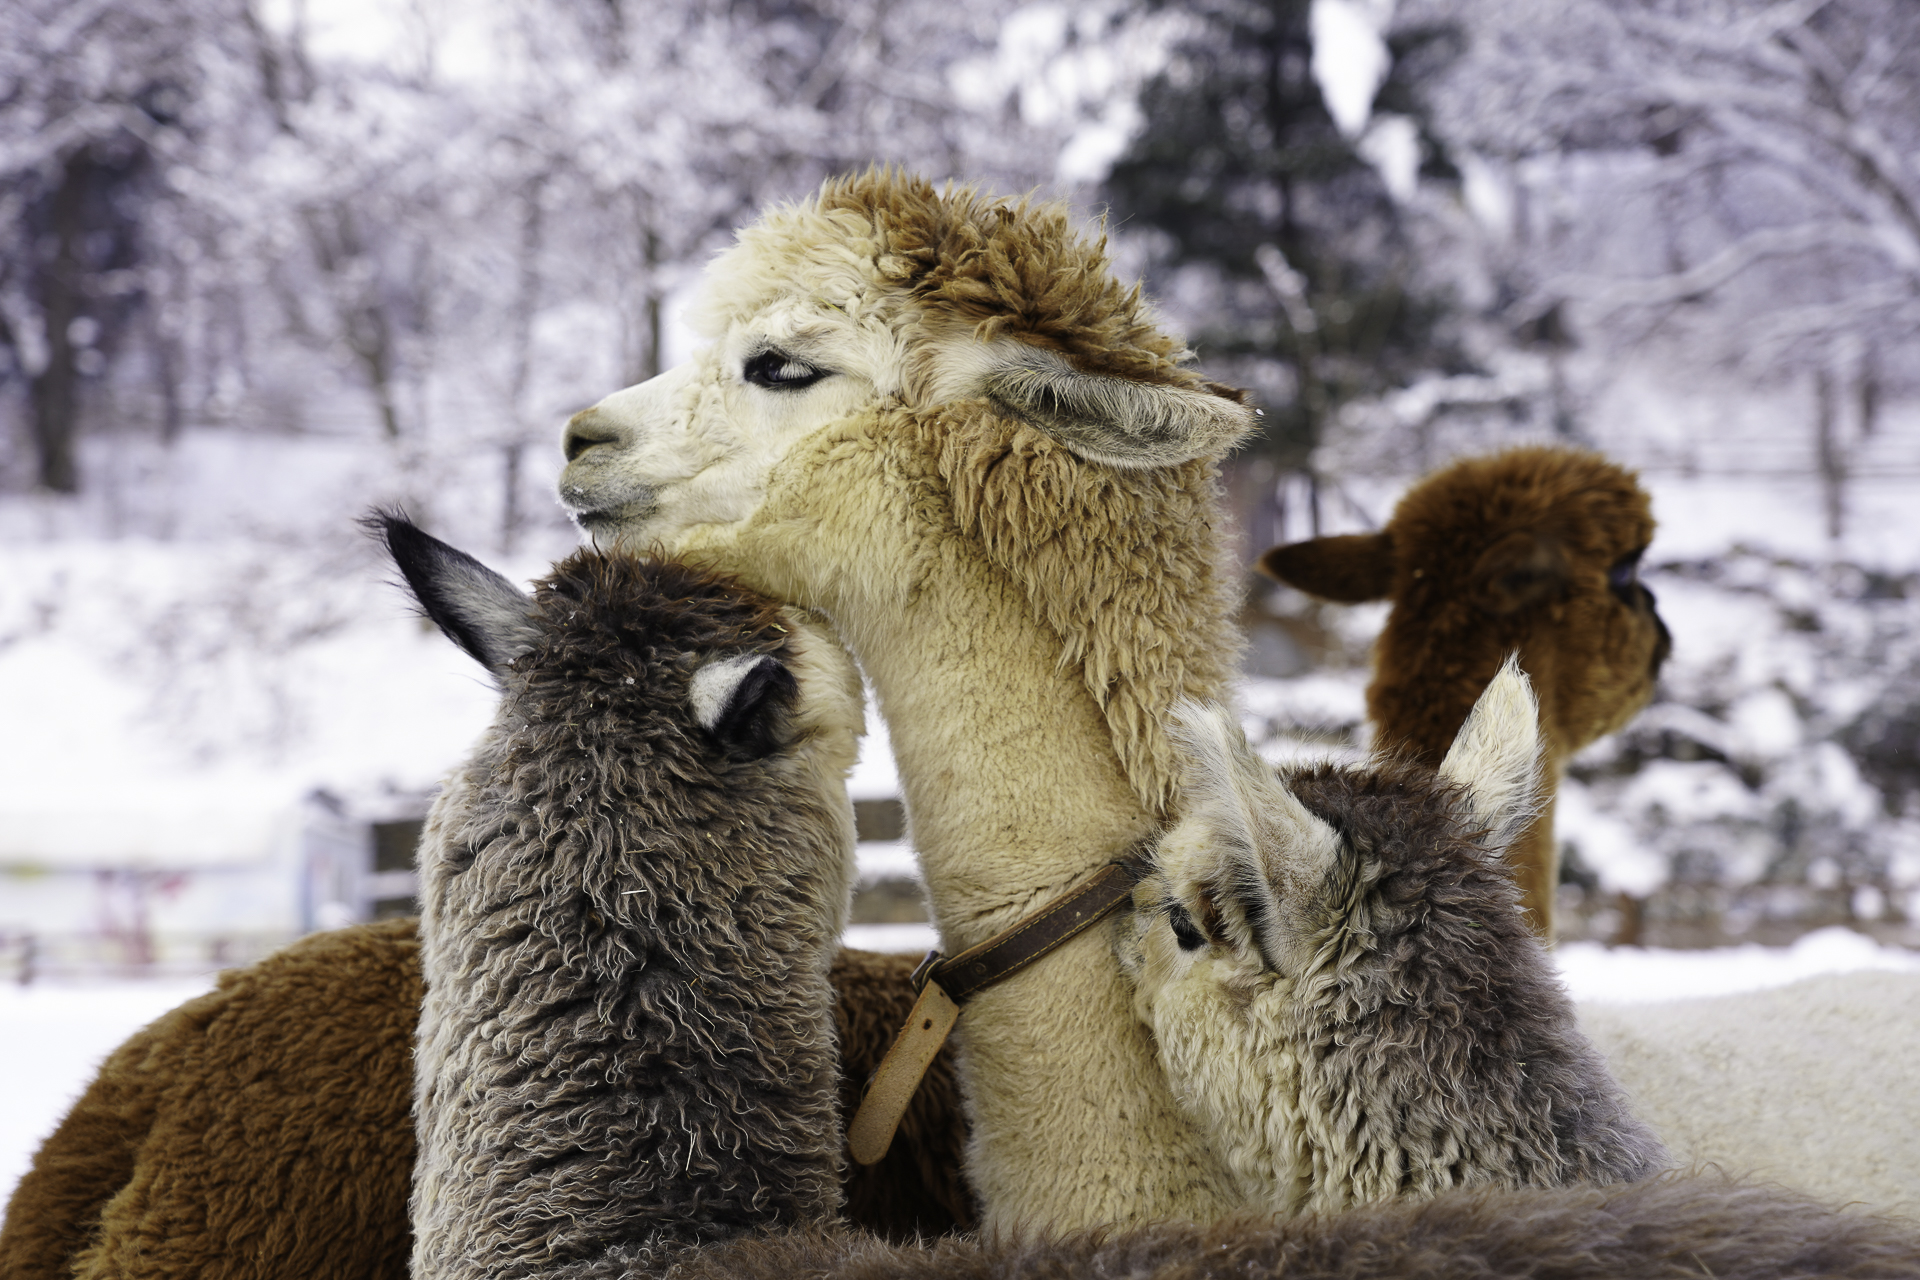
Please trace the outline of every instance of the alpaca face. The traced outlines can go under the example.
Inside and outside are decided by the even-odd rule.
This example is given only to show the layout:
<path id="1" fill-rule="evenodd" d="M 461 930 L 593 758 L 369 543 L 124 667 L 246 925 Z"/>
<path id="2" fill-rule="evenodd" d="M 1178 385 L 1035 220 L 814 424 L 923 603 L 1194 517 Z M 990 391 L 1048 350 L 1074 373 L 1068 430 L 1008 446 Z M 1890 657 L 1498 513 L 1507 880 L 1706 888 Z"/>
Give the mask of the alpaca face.
<path id="1" fill-rule="evenodd" d="M 770 213 L 712 265 L 693 319 L 708 344 L 690 363 L 611 396 L 574 418 L 565 433 L 561 500 L 594 536 L 675 551 L 694 537 L 711 546 L 762 508 L 781 460 L 812 434 L 885 408 L 921 409 L 983 399 L 1047 432 L 1082 457 L 1121 466 L 1158 466 L 1217 452 L 1252 425 L 1249 410 L 1176 369 L 1185 352 L 1149 329 L 1140 302 L 1109 277 L 1098 247 L 1082 240 L 1058 211 L 1017 209 L 888 174 L 828 185 L 814 201 Z M 1075 339 L 1111 358 L 1095 339 L 1141 343 L 1123 374 L 1073 359 Z M 1047 338 L 1015 336 L 1020 317 L 1047 307 L 1030 293 L 1064 288 L 1090 296 L 1058 299 Z M 969 277 L 999 259 L 1041 278 L 1003 298 L 1005 283 Z M 1097 334 L 1075 334 L 1069 313 L 1102 313 Z"/>
<path id="2" fill-rule="evenodd" d="M 1525 678 L 1510 661 L 1482 698 L 1438 775 L 1407 765 L 1355 771 L 1323 767 L 1282 775 L 1255 756 L 1224 709 L 1186 704 L 1177 717 L 1183 754 L 1182 818 L 1159 839 L 1115 948 L 1136 985 L 1135 1013 L 1152 1031 L 1178 1100 L 1212 1134 L 1250 1200 L 1292 1212 L 1393 1195 L 1412 1185 L 1445 1184 L 1461 1167 L 1441 1130 L 1464 1092 L 1445 1073 L 1475 1071 L 1461 1051 L 1470 1029 L 1448 1041 L 1444 1030 L 1464 989 L 1477 1004 L 1508 997 L 1500 951 L 1516 952 L 1521 963 L 1545 964 L 1516 912 L 1514 888 L 1497 866 L 1501 844 L 1528 817 L 1537 780 L 1537 716 Z M 1415 1025 L 1423 1028 L 1425 1061 L 1393 1062 Z"/>

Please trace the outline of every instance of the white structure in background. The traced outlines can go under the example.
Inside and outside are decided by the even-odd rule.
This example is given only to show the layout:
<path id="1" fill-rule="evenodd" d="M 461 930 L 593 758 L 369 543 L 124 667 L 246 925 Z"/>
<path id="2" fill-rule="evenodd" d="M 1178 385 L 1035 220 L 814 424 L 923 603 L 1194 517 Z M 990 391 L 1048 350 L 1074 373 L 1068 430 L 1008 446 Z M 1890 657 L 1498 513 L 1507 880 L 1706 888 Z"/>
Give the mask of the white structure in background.
<path id="1" fill-rule="evenodd" d="M 248 962 L 308 932 L 415 910 L 416 878 L 410 863 L 425 797 L 405 796 L 351 806 L 323 791 L 214 792 L 184 784 L 166 802 L 85 809 L 56 802 L 37 809 L 11 802 L 0 815 L 0 978 L 28 984 L 36 978 L 192 974 Z"/>
<path id="2" fill-rule="evenodd" d="M 127 973 L 200 970 L 248 960 L 299 934 L 311 915 L 303 888 L 312 816 L 317 808 L 293 792 L 218 790 L 183 779 L 169 787 L 98 793 L 86 804 L 55 792 L 34 803 L 13 796 L 0 812 L 0 948 L 11 973 L 24 981 L 41 972 Z"/>

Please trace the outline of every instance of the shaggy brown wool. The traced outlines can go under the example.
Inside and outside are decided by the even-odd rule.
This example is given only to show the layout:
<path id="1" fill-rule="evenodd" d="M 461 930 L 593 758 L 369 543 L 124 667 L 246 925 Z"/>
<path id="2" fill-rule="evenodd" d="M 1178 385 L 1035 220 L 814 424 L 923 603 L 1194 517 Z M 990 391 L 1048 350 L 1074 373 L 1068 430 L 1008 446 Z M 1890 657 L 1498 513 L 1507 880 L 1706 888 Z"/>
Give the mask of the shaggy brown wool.
<path id="1" fill-rule="evenodd" d="M 421 996 L 416 920 L 405 918 L 312 935 L 255 964 L 223 973 L 215 990 L 186 1003 L 137 1033 L 112 1054 L 16 1186 L 0 1228 L 0 1274 L 14 1280 L 114 1277 L 118 1280 L 407 1280 L 407 1196 L 414 1156 L 411 1044 Z M 868 1169 L 849 1163 L 845 1185 L 848 1222 L 895 1240 L 972 1227 L 975 1211 L 956 1173 L 966 1138 L 950 1051 L 942 1051 L 903 1122 L 900 1137 L 886 1160 Z M 831 970 L 838 1035 L 848 1049 L 841 1092 L 842 1120 L 850 1119 L 858 1091 L 912 1005 L 908 975 L 918 958 L 842 949 Z"/>
<path id="2" fill-rule="evenodd" d="M 717 1247 L 683 1258 L 669 1274 L 672 1280 L 1080 1280 L 1556 1280 L 1782 1280 L 1792 1277 L 1887 1280 L 1920 1276 L 1920 1232 L 1912 1224 L 1833 1208 L 1788 1191 L 1701 1179 L 1653 1181 L 1617 1187 L 1493 1192 L 1452 1192 L 1418 1203 L 1397 1202 L 1281 1221 L 1236 1219 L 1209 1226 L 1178 1224 L 993 1244 L 954 1238 L 923 1249 L 891 1245 L 856 1233 L 763 1237 Z"/>
<path id="3" fill-rule="evenodd" d="M 1081 237 L 1065 203 L 1026 201 L 1014 203 L 967 188 L 941 191 L 922 178 L 876 167 L 861 175 L 831 180 L 821 189 L 817 205 L 824 214 L 851 213 L 868 220 L 880 246 L 877 261 L 882 277 L 905 287 L 917 303 L 968 328 L 983 343 L 1004 336 L 1062 355 L 1084 372 L 1188 388 L 1218 390 L 1181 363 L 1190 353 L 1158 327 L 1138 285 L 1126 287 L 1112 274 L 1104 238 Z"/>
<path id="4" fill-rule="evenodd" d="M 1596 453 L 1554 446 L 1528 446 L 1456 462 L 1419 482 L 1402 497 L 1386 527 L 1376 534 L 1324 538 L 1275 548 L 1260 557 L 1262 571 L 1307 593 L 1340 603 L 1389 598 L 1393 605 L 1373 653 L 1374 675 L 1366 694 L 1379 745 L 1437 766 L 1479 695 L 1507 655 L 1516 651 L 1540 698 L 1549 781 L 1569 755 L 1624 723 L 1647 702 L 1672 642 L 1636 569 L 1655 529 L 1648 496 L 1630 472 Z M 1549 937 L 1558 868 L 1550 798 L 1533 828 L 1508 851 L 1528 911 L 1540 932 Z"/>
<path id="5" fill-rule="evenodd" d="M 402 919 L 306 938 L 256 964 L 223 974 L 215 990 L 160 1018 L 111 1056 L 14 1191 L 0 1235 L 0 1273 L 12 1278 L 264 1280 L 268 1277 L 404 1277 L 408 1266 L 407 1200 L 412 1153 L 410 1046 L 422 991 L 414 921 Z"/>

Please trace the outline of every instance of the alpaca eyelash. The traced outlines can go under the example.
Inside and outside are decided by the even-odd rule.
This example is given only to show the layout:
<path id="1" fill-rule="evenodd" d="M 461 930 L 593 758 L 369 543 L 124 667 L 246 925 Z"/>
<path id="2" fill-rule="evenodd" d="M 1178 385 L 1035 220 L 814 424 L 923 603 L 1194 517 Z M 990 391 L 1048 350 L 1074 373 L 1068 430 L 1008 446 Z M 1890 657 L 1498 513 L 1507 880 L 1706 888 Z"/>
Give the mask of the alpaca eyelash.
<path id="1" fill-rule="evenodd" d="M 829 375 L 829 371 L 819 369 L 776 349 L 769 349 L 748 357 L 741 375 L 750 384 L 774 391 L 797 391 L 812 386 Z"/>
<path id="2" fill-rule="evenodd" d="M 1631 605 L 1635 603 L 1634 597 L 1639 586 L 1639 565 L 1646 549 L 1642 548 L 1620 558 L 1608 569 L 1608 588 L 1624 603 Z"/>

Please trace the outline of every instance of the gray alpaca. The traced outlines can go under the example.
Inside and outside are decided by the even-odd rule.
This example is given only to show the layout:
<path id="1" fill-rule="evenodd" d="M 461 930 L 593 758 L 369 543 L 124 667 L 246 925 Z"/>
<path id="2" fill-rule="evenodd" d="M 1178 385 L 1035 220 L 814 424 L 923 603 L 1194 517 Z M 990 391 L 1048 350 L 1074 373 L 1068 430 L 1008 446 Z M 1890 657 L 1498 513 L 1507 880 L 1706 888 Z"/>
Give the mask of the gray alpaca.
<path id="1" fill-rule="evenodd" d="M 1326 1210 L 1461 1187 L 1544 1187 L 1639 1180 L 1665 1167 L 1664 1147 L 1631 1112 L 1600 1056 L 1579 1032 L 1571 1004 L 1519 908 L 1518 892 L 1500 859 L 1507 842 L 1531 820 L 1538 781 L 1538 713 L 1525 676 L 1511 660 L 1484 692 L 1439 771 L 1385 759 L 1358 770 L 1324 765 L 1277 772 L 1254 754 L 1224 710 L 1187 704 L 1176 714 L 1184 753 L 1183 818 L 1156 841 L 1152 870 L 1136 890 L 1133 922 L 1116 935 L 1119 958 L 1136 980 L 1136 1010 L 1152 1032 L 1178 1100 L 1211 1134 L 1250 1201 L 1290 1212 Z"/>
<path id="2" fill-rule="evenodd" d="M 852 878 L 852 815 L 843 785 L 861 727 L 860 686 L 848 658 L 818 624 L 705 572 L 582 550 L 556 566 L 529 598 L 482 565 L 393 515 L 371 519 L 428 616 L 492 673 L 503 692 L 499 716 L 435 803 L 420 844 L 424 1002 L 417 1048 L 412 1274 L 419 1280 L 611 1275 L 659 1269 L 679 1249 L 766 1227 L 828 1222 L 838 1214 L 840 1147 L 828 965 L 847 912 Z"/>

